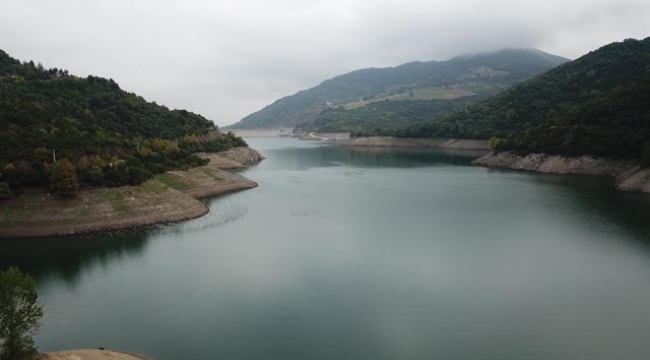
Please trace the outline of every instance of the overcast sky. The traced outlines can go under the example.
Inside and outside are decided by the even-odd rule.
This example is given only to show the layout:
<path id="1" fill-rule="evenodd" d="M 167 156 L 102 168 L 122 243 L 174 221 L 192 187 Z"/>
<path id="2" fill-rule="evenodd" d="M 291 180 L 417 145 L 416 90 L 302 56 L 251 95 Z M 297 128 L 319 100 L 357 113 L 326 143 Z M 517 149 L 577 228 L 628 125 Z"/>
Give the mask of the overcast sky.
<path id="1" fill-rule="evenodd" d="M 279 98 L 316 85 L 329 78 L 358 68 L 392 66 L 415 60 L 444 60 L 456 55 L 517 47 L 531 47 L 573 59 L 610 42 L 650 36 L 650 0 L 277 0 L 2 0 L 0 15 L 0 47 L 15 58 L 40 62 L 46 67 L 64 68 L 78 76 L 95 75 L 114 79 L 124 89 L 171 108 L 183 108 L 203 115 L 221 125 L 233 123 Z"/>

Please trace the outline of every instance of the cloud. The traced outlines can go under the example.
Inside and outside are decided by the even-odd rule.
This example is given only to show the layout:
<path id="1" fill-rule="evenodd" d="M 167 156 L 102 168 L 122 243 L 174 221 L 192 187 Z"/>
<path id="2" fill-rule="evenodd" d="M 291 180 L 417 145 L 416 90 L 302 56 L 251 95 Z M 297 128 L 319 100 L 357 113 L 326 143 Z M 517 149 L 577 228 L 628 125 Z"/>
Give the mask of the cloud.
<path id="1" fill-rule="evenodd" d="M 0 21 L 0 38 L 3 49 L 18 59 L 40 61 L 47 67 L 65 68 L 81 76 L 92 74 L 114 79 L 125 89 L 172 108 L 184 108 L 204 115 L 220 125 L 231 123 L 281 97 L 315 85 L 326 79 L 358 68 L 396 65 L 413 60 L 443 60 L 456 55 L 509 47 L 534 47 L 556 54 L 574 58 L 605 44 L 631 37 L 648 37 L 647 20 L 650 16 L 650 3 L 644 0 L 556 0 L 534 1 L 494 0 L 413 0 L 402 2 L 383 0 L 223 0 L 218 2 L 205 0 L 110 0 L 62 0 L 55 2 L 32 0 L 4 0 Z"/>

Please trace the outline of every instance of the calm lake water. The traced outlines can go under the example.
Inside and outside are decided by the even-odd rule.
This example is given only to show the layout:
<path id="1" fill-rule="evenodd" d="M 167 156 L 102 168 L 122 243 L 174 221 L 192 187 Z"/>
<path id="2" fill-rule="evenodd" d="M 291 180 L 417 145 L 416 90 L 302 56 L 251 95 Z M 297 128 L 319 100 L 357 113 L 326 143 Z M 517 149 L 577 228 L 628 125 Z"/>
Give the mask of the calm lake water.
<path id="1" fill-rule="evenodd" d="M 16 264 L 39 279 L 39 295 L 46 311 L 43 330 L 35 339 L 41 351 L 95 347 L 129 350 L 159 359 L 470 359 L 627 359 L 649 359 L 650 343 L 650 196 L 615 192 L 609 179 L 547 175 L 473 167 L 470 157 L 435 151 L 355 149 L 285 138 L 249 139 L 268 159 L 241 174 L 260 183 L 258 188 L 207 201 L 212 211 L 201 219 L 130 233 L 71 238 L 1 241 L 0 268 Z"/>

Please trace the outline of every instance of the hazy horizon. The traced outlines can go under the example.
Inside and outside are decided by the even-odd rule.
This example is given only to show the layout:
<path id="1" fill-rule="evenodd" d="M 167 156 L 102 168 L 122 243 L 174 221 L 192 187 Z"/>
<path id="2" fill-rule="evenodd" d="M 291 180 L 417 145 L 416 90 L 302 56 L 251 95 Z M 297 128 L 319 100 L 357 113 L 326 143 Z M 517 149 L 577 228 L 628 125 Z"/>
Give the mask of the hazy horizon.
<path id="1" fill-rule="evenodd" d="M 330 78 L 361 68 L 394 66 L 413 61 L 447 60 L 454 56 L 495 51 L 508 48 L 535 48 L 551 54 L 573 59 L 607 44 L 627 38 L 647 38 L 646 19 L 650 18 L 650 3 L 639 0 L 617 1 L 610 0 L 561 2 L 557 0 L 543 2 L 502 0 L 487 2 L 468 0 L 454 2 L 414 0 L 404 3 L 363 0 L 346 1 L 296 0 L 266 1 L 256 0 L 212 2 L 203 0 L 183 1 L 174 0 L 130 2 L 122 0 L 110 2 L 79 0 L 66 0 L 56 3 L 42 3 L 35 0 L 8 0 L 0 17 L 0 33 L 3 50 L 19 60 L 39 62 L 46 67 L 63 68 L 78 76 L 94 75 L 114 79 L 124 89 L 171 108 L 183 109 L 204 115 L 220 126 L 231 124 L 280 98 L 317 85 Z"/>

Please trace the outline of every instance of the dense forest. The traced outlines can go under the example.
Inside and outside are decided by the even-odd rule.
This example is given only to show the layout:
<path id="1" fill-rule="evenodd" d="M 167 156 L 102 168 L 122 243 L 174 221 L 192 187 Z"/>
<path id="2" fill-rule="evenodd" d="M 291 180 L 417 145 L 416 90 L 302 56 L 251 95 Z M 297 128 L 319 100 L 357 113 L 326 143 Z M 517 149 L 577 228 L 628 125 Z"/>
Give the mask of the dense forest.
<path id="1" fill-rule="evenodd" d="M 510 49 L 491 53 L 460 56 L 444 61 L 413 62 L 394 67 L 361 69 L 329 79 L 317 86 L 280 99 L 257 112 L 249 115 L 229 128 L 264 128 L 293 127 L 314 122 L 323 110 L 355 102 L 373 100 L 382 100 L 398 94 L 406 94 L 420 89 L 437 88 L 450 89 L 452 93 L 459 90 L 464 90 L 470 95 L 493 95 L 511 86 L 550 69 L 567 61 L 567 59 L 532 49 Z M 429 100 L 441 99 L 435 96 Z"/>
<path id="2" fill-rule="evenodd" d="M 407 137 L 447 137 L 492 139 L 492 144 L 499 150 L 509 150 L 521 153 L 543 153 L 573 155 L 585 154 L 626 158 L 638 158 L 642 156 L 650 161 L 650 37 L 643 40 L 630 39 L 608 45 L 507 90 L 500 94 L 468 108 L 437 120 L 394 131 L 385 131 L 391 135 Z"/>
<path id="3" fill-rule="evenodd" d="M 205 161 L 191 154 L 202 151 L 214 152 L 245 145 L 241 138 L 219 132 L 212 122 L 199 115 L 183 110 L 172 110 L 122 90 L 114 80 L 91 76 L 83 78 L 71 75 L 64 69 L 48 69 L 31 61 L 22 63 L 0 50 L 0 198 L 6 197 L 26 186 L 35 187 L 49 186 L 50 190 L 62 194 L 68 194 L 81 187 L 133 185 L 147 180 L 155 174 L 174 169 L 182 169 L 204 164 Z"/>

